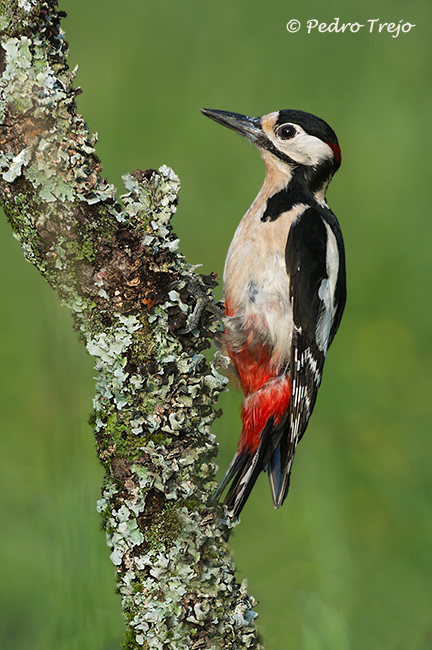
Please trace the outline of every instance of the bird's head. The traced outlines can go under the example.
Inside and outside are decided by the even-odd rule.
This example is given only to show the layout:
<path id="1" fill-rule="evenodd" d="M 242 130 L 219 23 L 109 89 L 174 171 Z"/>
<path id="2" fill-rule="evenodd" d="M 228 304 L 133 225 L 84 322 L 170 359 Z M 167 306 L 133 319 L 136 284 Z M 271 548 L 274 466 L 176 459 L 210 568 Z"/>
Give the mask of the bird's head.
<path id="1" fill-rule="evenodd" d="M 323 120 L 309 113 L 298 110 L 283 110 L 255 118 L 235 113 L 217 110 L 201 109 L 202 113 L 219 123 L 241 134 L 258 147 L 266 165 L 276 164 L 280 167 L 285 166 L 291 175 L 296 169 L 311 183 L 319 181 L 326 185 L 331 177 L 337 170 L 341 163 L 341 153 L 336 135 L 329 125 Z"/>

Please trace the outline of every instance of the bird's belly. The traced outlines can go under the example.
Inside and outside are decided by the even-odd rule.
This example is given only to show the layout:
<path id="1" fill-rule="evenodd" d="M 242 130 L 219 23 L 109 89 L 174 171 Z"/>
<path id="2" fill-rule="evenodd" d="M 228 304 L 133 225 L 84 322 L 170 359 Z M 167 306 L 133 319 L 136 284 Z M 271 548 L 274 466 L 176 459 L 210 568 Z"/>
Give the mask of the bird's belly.
<path id="1" fill-rule="evenodd" d="M 286 271 L 284 250 L 273 250 L 270 255 L 265 253 L 260 246 L 256 247 L 253 242 L 249 242 L 246 251 L 243 247 L 234 254 L 229 253 L 224 275 L 224 297 L 228 313 L 233 319 L 234 330 L 241 330 L 244 335 L 254 336 L 270 347 L 273 364 L 276 368 L 287 363 L 289 359 L 292 327 L 292 310 L 289 295 L 289 279 Z"/>
<path id="2" fill-rule="evenodd" d="M 270 348 L 271 364 L 277 371 L 289 363 L 293 324 L 289 277 L 287 273 L 285 257 L 286 242 L 291 225 L 305 209 L 304 204 L 296 204 L 289 210 L 282 213 L 274 221 L 262 221 L 266 203 L 259 195 L 238 226 L 227 255 L 224 272 L 224 298 L 228 317 L 225 323 L 225 328 L 231 338 L 232 348 L 241 348 L 242 333 L 244 338 L 252 333 L 255 339 L 260 338 Z"/>

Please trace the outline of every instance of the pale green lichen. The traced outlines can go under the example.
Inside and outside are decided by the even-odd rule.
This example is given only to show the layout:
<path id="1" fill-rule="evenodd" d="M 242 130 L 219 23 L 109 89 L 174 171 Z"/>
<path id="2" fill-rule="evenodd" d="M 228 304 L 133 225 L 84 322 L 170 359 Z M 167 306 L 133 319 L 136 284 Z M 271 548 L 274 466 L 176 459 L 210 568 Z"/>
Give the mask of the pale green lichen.
<path id="1" fill-rule="evenodd" d="M 111 559 L 118 568 L 118 583 L 123 605 L 136 645 L 157 649 L 192 647 L 199 631 L 208 633 L 210 626 L 214 633 L 206 641 L 206 648 L 258 648 L 253 621 L 256 615 L 253 611 L 254 601 L 247 594 L 245 586 L 237 586 L 228 548 L 224 539 L 234 523 L 231 519 L 217 521 L 216 513 L 206 509 L 215 486 L 215 444 L 210 427 L 215 415 L 212 405 L 228 381 L 219 372 L 220 365 L 226 365 L 226 359 L 218 352 L 209 366 L 203 355 L 184 351 L 181 341 L 168 330 L 168 310 L 177 304 L 184 312 L 191 308 L 182 302 L 179 291 L 170 290 L 167 301 L 155 308 L 149 318 L 156 347 L 154 355 L 157 367 L 151 377 L 121 375 L 122 383 L 118 386 L 111 370 L 116 367 L 116 353 L 124 354 L 130 340 L 123 329 L 120 339 L 121 350 L 117 350 L 118 339 L 109 338 L 116 351 L 114 355 L 105 337 L 98 337 L 95 350 L 101 374 L 95 406 L 96 413 L 104 411 L 107 399 L 123 397 L 121 404 L 134 402 L 138 390 L 153 406 L 150 410 L 143 409 L 128 423 L 138 440 L 161 431 L 166 437 L 166 443 L 156 444 L 151 438 L 146 444 L 137 446 L 137 458 L 146 458 L 129 466 L 136 480 L 128 484 L 128 494 L 121 509 L 111 507 L 119 498 L 110 481 L 97 508 L 106 516 L 107 542 L 111 549 Z M 154 489 L 175 507 L 169 515 L 176 531 L 174 539 L 154 528 L 142 533 L 136 523 L 145 512 L 147 495 Z M 169 443 L 180 436 L 185 449 L 180 453 Z M 104 432 L 105 421 L 102 416 L 95 426 Z M 153 233 L 163 232 L 152 219 Z M 137 321 L 129 321 L 129 328 L 138 328 Z M 169 373 L 167 382 L 164 368 L 174 366 Z M 154 247 L 159 250 L 165 242 L 159 241 Z M 227 615 L 227 599 L 232 604 Z M 193 509 L 181 503 L 194 503 Z M 201 442 L 197 444 L 197 431 Z"/>
<path id="2" fill-rule="evenodd" d="M 31 159 L 31 151 L 29 148 L 25 148 L 18 154 L 12 158 L 12 161 L 9 161 L 9 167 L 7 171 L 3 173 L 3 179 L 8 182 L 13 182 L 16 178 L 20 176 L 22 171 L 23 166 L 27 166 Z M 0 167 L 5 166 L 1 163 L 4 161 L 0 160 Z"/>
<path id="3" fill-rule="evenodd" d="M 96 413 L 103 409 L 103 402 L 113 399 L 118 409 L 122 409 L 129 403 L 125 394 L 124 385 L 129 378 L 129 373 L 125 372 L 124 367 L 126 363 L 126 351 L 132 343 L 132 334 L 143 326 L 135 316 L 126 317 L 118 314 L 119 324 L 116 324 L 108 330 L 99 333 L 89 338 L 86 345 L 88 352 L 97 359 L 95 368 L 99 373 L 96 387 L 97 395 L 93 402 Z M 136 384 L 131 390 L 135 394 Z"/>
<path id="4" fill-rule="evenodd" d="M 18 6 L 28 12 L 29 12 L 33 9 L 32 8 L 36 6 L 37 2 L 37 0 L 18 0 Z"/>
<path id="5" fill-rule="evenodd" d="M 14 37 L 3 42 L 2 46 L 6 54 L 6 66 L 2 76 L 3 94 L 2 101 L 3 107 L 0 111 L 0 119 L 4 116 L 4 106 L 10 104 L 15 110 L 24 112 L 32 109 L 34 118 L 43 118 L 49 116 L 49 111 L 53 109 L 59 101 L 68 101 L 67 88 L 60 82 L 52 67 L 48 62 L 46 48 L 43 41 L 36 38 L 31 41 L 26 35 L 19 38 Z M 72 81 L 74 75 L 69 73 L 67 82 Z"/>

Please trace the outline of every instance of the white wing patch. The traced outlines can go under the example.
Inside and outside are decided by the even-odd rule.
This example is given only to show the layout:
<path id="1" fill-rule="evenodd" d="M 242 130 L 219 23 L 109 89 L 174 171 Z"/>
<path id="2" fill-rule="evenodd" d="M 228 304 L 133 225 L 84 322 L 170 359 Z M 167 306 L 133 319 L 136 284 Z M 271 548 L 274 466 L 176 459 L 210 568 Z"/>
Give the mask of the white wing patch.
<path id="1" fill-rule="evenodd" d="M 322 281 L 318 291 L 318 297 L 323 301 L 324 306 L 319 316 L 316 329 L 316 339 L 319 350 L 326 354 L 332 321 L 332 304 L 330 288 L 330 283 L 328 278 L 324 278 Z"/>
<path id="2" fill-rule="evenodd" d="M 326 268 L 328 277 L 323 279 L 319 288 L 318 293 L 319 298 L 324 304 L 317 323 L 316 332 L 316 339 L 319 350 L 326 354 L 327 351 L 331 328 L 335 314 L 337 305 L 335 303 L 335 293 L 339 267 L 339 255 L 336 238 L 329 225 L 325 223 L 327 234 L 326 259 Z"/>

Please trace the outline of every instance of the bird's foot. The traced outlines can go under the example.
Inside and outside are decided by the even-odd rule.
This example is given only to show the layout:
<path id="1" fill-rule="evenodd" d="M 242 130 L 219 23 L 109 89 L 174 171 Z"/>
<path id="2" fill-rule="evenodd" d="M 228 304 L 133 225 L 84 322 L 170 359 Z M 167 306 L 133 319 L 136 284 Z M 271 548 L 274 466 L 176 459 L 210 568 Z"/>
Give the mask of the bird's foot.
<path id="1" fill-rule="evenodd" d="M 206 309 L 212 313 L 218 320 L 222 320 L 225 315 L 223 310 L 214 300 L 212 296 L 207 294 L 203 289 L 201 284 L 198 279 L 193 276 L 185 278 L 183 275 L 183 280 L 186 280 L 190 294 L 196 298 L 196 303 L 192 313 L 189 317 L 185 328 L 176 332 L 180 335 L 184 335 L 189 333 L 195 329 L 198 325 L 202 316 L 204 309 Z"/>

